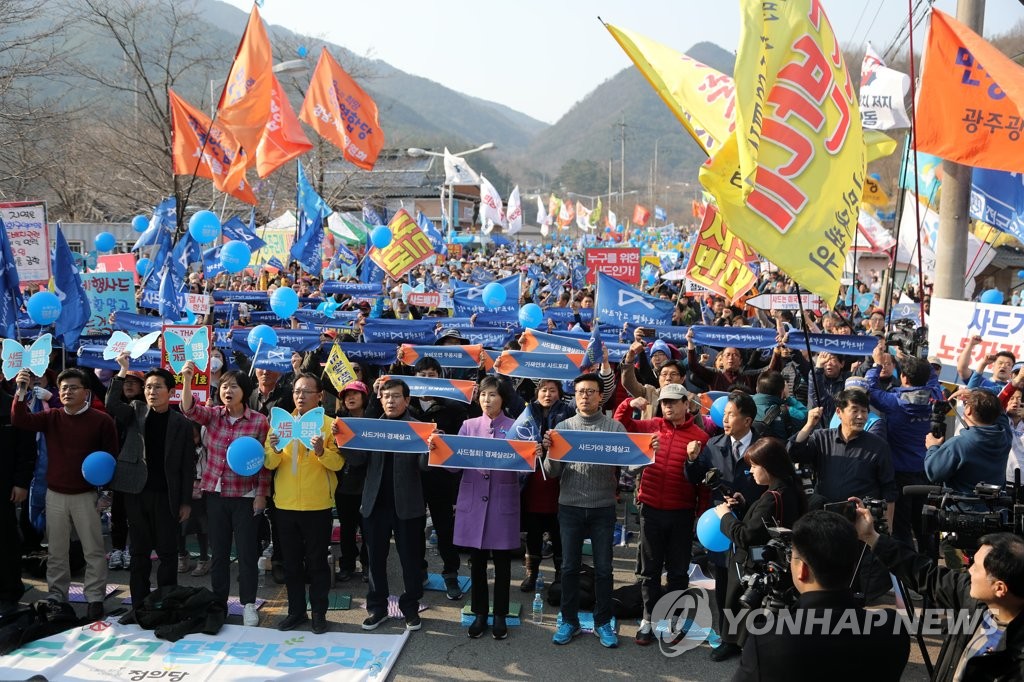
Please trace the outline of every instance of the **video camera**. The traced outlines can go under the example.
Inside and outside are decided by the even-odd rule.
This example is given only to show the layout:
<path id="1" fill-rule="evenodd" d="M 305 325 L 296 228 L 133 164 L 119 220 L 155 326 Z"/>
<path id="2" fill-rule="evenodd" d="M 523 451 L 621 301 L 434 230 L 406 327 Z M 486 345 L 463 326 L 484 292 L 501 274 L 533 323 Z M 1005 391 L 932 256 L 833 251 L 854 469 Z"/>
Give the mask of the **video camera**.
<path id="1" fill-rule="evenodd" d="M 897 320 L 892 324 L 893 330 L 885 335 L 885 345 L 898 348 L 908 355 L 912 355 L 923 358 L 927 358 L 929 352 L 928 339 L 928 326 L 918 326 L 916 320 L 905 318 Z"/>
<path id="2" fill-rule="evenodd" d="M 1017 469 L 1014 483 L 1004 486 L 982 483 L 975 484 L 974 494 L 958 494 L 948 489 L 935 486 L 909 486 L 903 489 L 905 494 L 927 494 L 926 504 L 922 507 L 922 528 L 925 533 L 945 532 L 946 540 L 955 547 L 966 550 L 976 550 L 979 546 L 979 539 L 988 533 L 1009 532 L 1024 537 L 1024 501 L 1021 497 L 1020 473 Z"/>
<path id="3" fill-rule="evenodd" d="M 713 467 L 707 471 L 702 482 L 703 485 L 708 487 L 711 493 L 712 499 L 723 498 L 734 493 L 733 489 L 723 482 L 721 471 Z"/>
<path id="4" fill-rule="evenodd" d="M 777 613 L 793 606 L 798 595 L 793 585 L 790 569 L 790 562 L 792 551 L 792 530 L 780 527 L 769 527 L 768 531 L 771 537 L 768 543 L 762 546 L 754 546 L 749 549 L 749 557 L 755 568 L 744 575 L 741 579 L 744 590 L 739 599 L 741 605 L 752 610 L 761 608 Z"/>

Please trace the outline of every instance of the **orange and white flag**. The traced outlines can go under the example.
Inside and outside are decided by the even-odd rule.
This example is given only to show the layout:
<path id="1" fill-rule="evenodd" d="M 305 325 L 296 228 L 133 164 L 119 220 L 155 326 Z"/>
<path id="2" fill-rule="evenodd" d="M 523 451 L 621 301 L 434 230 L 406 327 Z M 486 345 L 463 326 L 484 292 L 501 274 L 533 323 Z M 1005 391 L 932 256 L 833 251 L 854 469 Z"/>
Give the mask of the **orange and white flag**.
<path id="1" fill-rule="evenodd" d="M 248 151 L 251 161 L 271 111 L 271 100 L 273 87 L 272 54 L 269 40 L 257 7 L 255 4 L 252 9 L 218 105 L 217 122 L 230 132 L 243 148 Z"/>
<path id="2" fill-rule="evenodd" d="M 258 175 L 263 179 L 278 168 L 313 148 L 305 134 L 284 90 L 275 77 L 271 75 L 273 87 L 270 105 L 270 114 L 256 150 L 256 167 Z"/>

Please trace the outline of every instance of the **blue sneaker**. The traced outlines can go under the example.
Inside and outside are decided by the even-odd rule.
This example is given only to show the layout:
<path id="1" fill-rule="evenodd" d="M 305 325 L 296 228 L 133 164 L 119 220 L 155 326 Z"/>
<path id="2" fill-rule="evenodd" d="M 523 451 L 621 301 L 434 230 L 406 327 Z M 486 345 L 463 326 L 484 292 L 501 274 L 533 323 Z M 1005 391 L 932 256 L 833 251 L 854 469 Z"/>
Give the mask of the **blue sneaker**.
<path id="1" fill-rule="evenodd" d="M 607 648 L 616 648 L 618 645 L 618 638 L 610 622 L 609 622 L 595 628 L 595 635 L 599 638 L 601 645 Z"/>
<path id="2" fill-rule="evenodd" d="M 562 622 L 558 627 L 553 637 L 553 643 L 557 645 L 563 645 L 568 643 L 582 632 L 581 627 L 578 625 Z"/>

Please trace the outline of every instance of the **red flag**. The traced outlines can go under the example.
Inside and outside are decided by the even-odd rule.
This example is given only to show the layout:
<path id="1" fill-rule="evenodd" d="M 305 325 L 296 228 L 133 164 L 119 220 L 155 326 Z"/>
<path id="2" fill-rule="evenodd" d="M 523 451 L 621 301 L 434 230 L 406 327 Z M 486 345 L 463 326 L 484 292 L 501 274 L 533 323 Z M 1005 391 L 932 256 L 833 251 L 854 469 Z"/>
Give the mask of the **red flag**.
<path id="1" fill-rule="evenodd" d="M 168 94 L 171 112 L 172 151 L 173 169 L 174 175 L 191 175 L 211 179 L 216 188 L 254 206 L 258 201 L 245 179 L 246 156 L 230 133 L 223 129 L 219 122 L 211 128 L 210 118 L 190 105 L 169 89 Z"/>
<path id="2" fill-rule="evenodd" d="M 650 217 L 650 213 L 648 209 L 639 204 L 636 204 L 634 210 L 632 222 L 641 227 L 646 225 Z"/>
<path id="3" fill-rule="evenodd" d="M 251 161 L 271 111 L 271 92 L 273 88 L 272 55 L 269 40 L 257 8 L 254 4 L 218 105 L 217 122 L 230 132 L 243 148 L 247 150 Z"/>
<path id="4" fill-rule="evenodd" d="M 321 135 L 341 150 L 348 161 L 365 170 L 371 170 L 384 143 L 384 136 L 379 124 L 376 104 L 342 68 L 324 47 L 314 73 L 298 118 L 311 126 Z"/>
<path id="5" fill-rule="evenodd" d="M 256 150 L 256 166 L 258 175 L 262 178 L 267 176 L 281 166 L 313 148 L 303 131 L 299 121 L 287 98 L 286 94 L 275 77 L 271 76 L 273 86 L 270 104 L 270 115 L 267 119 L 263 133 Z"/>

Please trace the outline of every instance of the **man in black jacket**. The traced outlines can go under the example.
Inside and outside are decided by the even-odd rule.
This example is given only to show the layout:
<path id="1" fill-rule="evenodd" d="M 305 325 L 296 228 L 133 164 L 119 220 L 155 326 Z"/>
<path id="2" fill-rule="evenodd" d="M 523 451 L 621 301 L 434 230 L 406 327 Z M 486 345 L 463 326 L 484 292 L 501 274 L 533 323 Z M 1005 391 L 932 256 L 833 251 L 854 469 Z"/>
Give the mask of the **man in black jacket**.
<path id="1" fill-rule="evenodd" d="M 994 533 L 980 537 L 980 545 L 968 572 L 938 566 L 933 560 L 916 553 L 907 546 L 875 531 L 872 514 L 858 502 L 857 531 L 860 539 L 872 548 L 873 554 L 911 589 L 931 598 L 939 608 L 980 612 L 983 617 L 966 619 L 975 625 L 974 631 L 953 631 L 944 638 L 932 680 L 939 682 L 970 682 L 978 680 L 1024 680 L 1024 586 L 1024 538 L 1010 533 Z"/>
<path id="2" fill-rule="evenodd" d="M 803 516 L 793 526 L 790 568 L 795 589 L 800 593 L 796 606 L 786 619 L 777 617 L 761 624 L 756 620 L 747 627 L 750 634 L 743 647 L 740 667 L 733 678 L 734 682 L 753 680 L 836 680 L 840 679 L 899 680 L 909 658 L 910 639 L 894 610 L 868 612 L 857 604 L 849 587 L 861 550 L 854 525 L 837 513 L 815 510 Z"/>
<path id="3" fill-rule="evenodd" d="M 21 539 L 15 510 L 26 500 L 33 475 L 37 454 L 36 440 L 33 433 L 12 427 L 10 415 L 13 397 L 0 388 L 0 452 L 4 453 L 4 465 L 0 470 L 0 547 L 4 548 L 9 560 L 0 562 L 0 616 L 18 609 L 18 601 L 26 590 L 21 578 Z"/>

